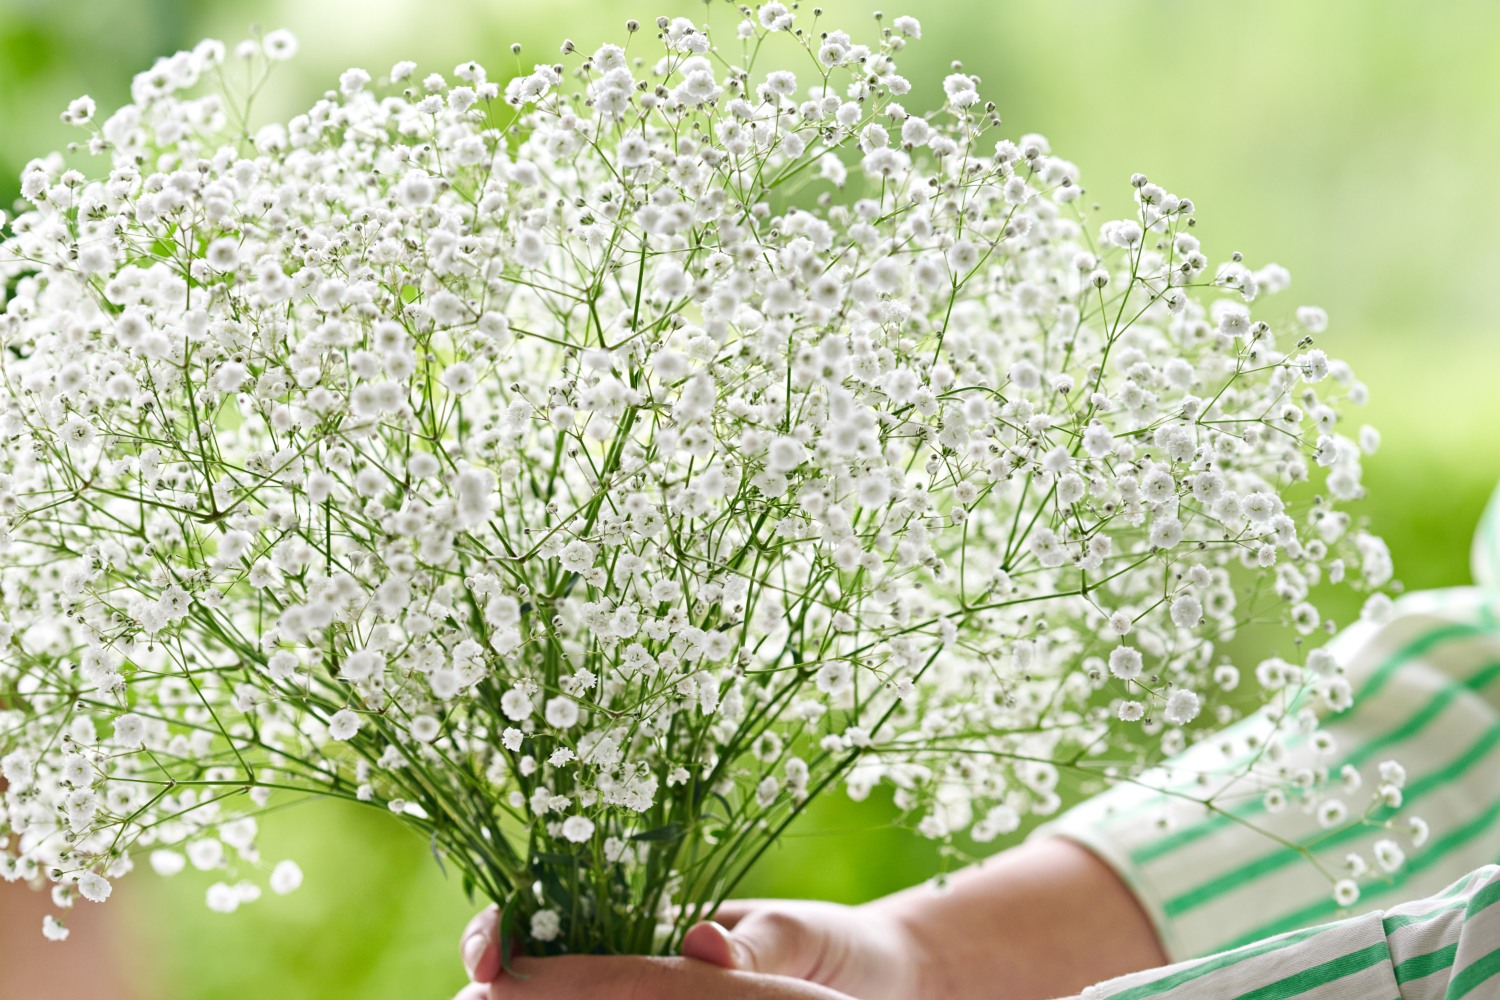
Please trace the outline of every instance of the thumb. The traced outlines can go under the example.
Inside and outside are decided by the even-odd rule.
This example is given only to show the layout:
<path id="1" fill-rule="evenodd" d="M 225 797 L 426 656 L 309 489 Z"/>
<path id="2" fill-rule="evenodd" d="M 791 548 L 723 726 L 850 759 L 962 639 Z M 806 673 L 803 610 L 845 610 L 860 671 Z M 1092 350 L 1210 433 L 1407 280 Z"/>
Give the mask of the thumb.
<path id="1" fill-rule="evenodd" d="M 819 943 L 802 919 L 783 912 L 759 910 L 739 921 L 731 931 L 714 922 L 700 923 L 689 929 L 683 940 L 682 955 L 727 969 L 803 978 L 816 967 Z"/>
<path id="2" fill-rule="evenodd" d="M 501 957 L 499 951 L 499 912 L 497 907 L 490 906 L 470 920 L 461 940 L 461 957 L 471 980 L 476 983 L 490 983 L 499 976 L 501 969 Z"/>
<path id="3" fill-rule="evenodd" d="M 734 955 L 730 932 L 721 924 L 705 920 L 693 926 L 685 933 L 681 948 L 683 957 L 700 961 L 725 969 L 732 970 L 739 968 Z"/>

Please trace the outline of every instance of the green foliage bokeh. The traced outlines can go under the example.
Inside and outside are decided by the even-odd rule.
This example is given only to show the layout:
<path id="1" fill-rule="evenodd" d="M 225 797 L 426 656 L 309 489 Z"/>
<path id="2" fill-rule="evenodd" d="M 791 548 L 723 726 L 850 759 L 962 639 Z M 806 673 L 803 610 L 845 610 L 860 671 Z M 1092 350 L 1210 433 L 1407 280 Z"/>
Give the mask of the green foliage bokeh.
<path id="1" fill-rule="evenodd" d="M 1199 204 L 1200 233 L 1215 260 L 1240 249 L 1254 266 L 1274 260 L 1290 268 L 1295 282 L 1284 304 L 1322 304 L 1333 318 L 1320 346 L 1349 361 L 1373 391 L 1367 417 L 1384 435 L 1383 449 L 1368 463 L 1366 515 L 1389 542 L 1408 589 L 1466 583 L 1471 529 L 1499 473 L 1500 341 L 1493 328 L 1493 275 L 1500 271 L 1499 118 L 1491 111 L 1500 92 L 1500 5 L 1478 0 L 1431 5 L 1412 0 L 1280 0 L 1203 4 L 1179 0 L 948 0 L 886 12 L 921 16 L 925 37 L 907 51 L 902 67 L 917 86 L 907 106 L 928 107 L 954 59 L 979 76 L 1014 135 L 1038 130 L 1080 167 L 1090 198 L 1122 214 L 1128 209 L 1128 175 L 1137 170 Z M 130 76 L 159 55 L 212 35 L 233 43 L 257 24 L 296 31 L 303 49 L 268 94 L 262 113 L 285 116 L 320 95 L 351 64 L 379 74 L 400 57 L 444 73 L 473 58 L 502 78 L 517 68 L 508 46 L 522 43 L 521 65 L 553 60 L 564 36 L 585 50 L 622 36 L 625 19 L 685 14 L 731 28 L 728 8 L 689 0 L 558 0 L 523 4 L 515 0 L 219 0 L 0 0 L 0 207 L 10 207 L 25 160 L 79 138 L 56 117 L 70 99 L 87 91 L 107 111 L 127 99 Z M 203 907 L 207 875 L 129 879 L 111 908 L 128 931 L 127 982 L 103 982 L 98 997 L 188 1000 L 447 997 L 461 983 L 455 940 L 471 907 L 418 840 L 375 812 L 318 803 L 276 811 L 264 821 L 266 861 L 295 856 L 308 874 L 304 889 L 222 917 Z M 930 876 L 941 863 L 933 846 L 889 826 L 885 805 L 832 797 L 767 859 L 748 893 L 862 900 Z M 824 24 L 869 31 L 874 2 L 826 0 Z M 41 947 L 38 942 L 0 942 L 0 969 L 14 949 Z"/>

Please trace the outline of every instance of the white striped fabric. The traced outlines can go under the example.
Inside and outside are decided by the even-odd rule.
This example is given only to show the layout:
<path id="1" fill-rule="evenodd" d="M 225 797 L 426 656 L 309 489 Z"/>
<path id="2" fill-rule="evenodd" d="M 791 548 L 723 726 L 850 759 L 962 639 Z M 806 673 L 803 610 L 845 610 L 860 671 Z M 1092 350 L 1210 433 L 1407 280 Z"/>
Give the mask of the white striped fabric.
<path id="1" fill-rule="evenodd" d="M 1372 913 L 1279 936 L 1221 954 L 1121 977 L 1085 990 L 1080 1000 L 1418 1000 L 1459 1000 L 1466 997 L 1489 998 L 1500 993 L 1500 895 L 1500 867 L 1486 865 L 1433 897 Z"/>
<path id="2" fill-rule="evenodd" d="M 1335 744 L 1331 754 L 1302 739 L 1279 761 L 1259 760 L 1256 773 L 1355 768 L 1364 780 L 1363 790 L 1348 796 L 1351 807 L 1360 809 L 1384 760 L 1398 760 L 1407 770 L 1404 805 L 1375 816 L 1392 824 L 1331 833 L 1295 799 L 1280 809 L 1269 808 L 1259 784 L 1225 763 L 1256 752 L 1246 738 L 1274 725 L 1268 717 L 1255 717 L 1189 750 L 1139 784 L 1121 785 L 1069 812 L 1037 833 L 1075 838 L 1110 863 L 1136 894 L 1155 923 L 1170 959 L 1179 961 L 1237 948 L 1351 914 L 1364 913 L 1424 895 L 1500 858 L 1500 802 L 1493 777 L 1500 769 L 1500 500 L 1499 491 L 1481 523 L 1473 552 L 1476 587 L 1416 593 L 1396 601 L 1396 614 L 1380 627 L 1364 623 L 1342 632 L 1333 645 L 1357 692 L 1353 707 L 1326 722 Z M 1324 870 L 1338 872 L 1350 851 L 1370 858 L 1374 841 L 1393 838 L 1406 850 L 1407 860 L 1387 881 L 1342 912 L 1333 901 L 1329 879 L 1309 864 L 1298 847 L 1310 849 Z M 1407 836 L 1408 816 L 1420 816 L 1431 828 L 1427 843 L 1417 847 Z M 1337 933 L 1352 934 L 1369 923 L 1356 920 Z M 1212 800 L 1212 811 L 1182 797 Z"/>
<path id="3" fill-rule="evenodd" d="M 1475 583 L 1481 587 L 1492 588 L 1500 587 L 1500 489 L 1497 489 L 1483 514 L 1472 544 L 1471 555 L 1471 564 Z"/>

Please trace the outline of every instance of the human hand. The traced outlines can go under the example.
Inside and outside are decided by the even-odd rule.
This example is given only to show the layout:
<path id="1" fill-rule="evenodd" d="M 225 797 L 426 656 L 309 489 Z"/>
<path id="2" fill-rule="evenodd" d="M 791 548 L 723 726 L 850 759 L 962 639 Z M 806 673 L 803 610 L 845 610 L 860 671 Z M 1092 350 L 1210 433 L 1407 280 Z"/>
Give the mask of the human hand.
<path id="1" fill-rule="evenodd" d="M 804 981 L 778 976 L 727 970 L 692 959 L 627 956 L 564 956 L 541 959 L 517 958 L 511 963 L 516 975 L 501 974 L 491 983 L 473 982 L 458 993 L 454 1000 L 707 1000 L 851 1000 L 847 995 Z"/>
<path id="2" fill-rule="evenodd" d="M 816 901 L 786 900 L 729 901 L 716 913 L 714 921 L 697 924 L 685 934 L 681 954 L 722 968 L 792 977 L 825 986 L 861 1000 L 911 1000 L 932 994 L 936 983 L 923 974 L 926 963 L 919 941 L 892 910 L 879 904 L 855 907 Z"/>
<path id="3" fill-rule="evenodd" d="M 1093 852 L 1062 838 L 1047 838 L 1015 847 L 947 879 L 941 891 L 921 885 L 856 908 L 815 902 L 773 901 L 727 904 L 717 916 L 721 924 L 694 926 L 684 940 L 683 955 L 702 961 L 622 959 L 618 972 L 645 990 L 657 988 L 656 979 L 687 984 L 685 995 L 755 998 L 842 997 L 863 1000 L 991 1000 L 1001 984 L 1009 1000 L 1042 1000 L 1075 993 L 1089 984 L 1137 970 L 1164 965 L 1167 960 L 1148 915 L 1126 885 Z M 501 975 L 496 912 L 492 907 L 472 920 L 463 940 L 465 964 L 474 980 L 486 984 Z M 824 993 L 731 993 L 729 989 L 798 989 L 777 976 L 803 978 Z M 547 993 L 504 992 L 514 985 L 506 979 L 492 997 L 548 997 Z M 578 966 L 582 978 L 617 971 L 602 964 Z M 487 996 L 483 990 L 460 995 L 466 1000 Z M 554 967 L 571 975 L 571 963 Z M 616 961 L 580 958 L 582 962 Z"/>
<path id="4" fill-rule="evenodd" d="M 877 904 L 858 908 L 814 901 L 766 900 L 729 902 L 715 914 L 716 922 L 703 922 L 688 930 L 681 949 L 685 958 L 699 961 L 619 959 L 620 965 L 615 960 L 589 959 L 564 967 L 549 959 L 539 964 L 547 981 L 598 989 L 608 975 L 616 974 L 643 985 L 650 982 L 650 996 L 671 996 L 670 989 L 682 988 L 685 996 L 804 997 L 851 997 L 860 1000 L 912 1000 L 930 992 L 936 981 L 922 975 L 924 961 L 918 944 L 896 915 Z M 496 909 L 490 908 L 474 918 L 464 933 L 462 951 L 470 977 L 480 984 L 501 980 Z M 828 989 L 809 992 L 793 983 L 776 982 L 781 976 Z M 530 996 L 526 993 L 495 990 L 493 996 Z"/>

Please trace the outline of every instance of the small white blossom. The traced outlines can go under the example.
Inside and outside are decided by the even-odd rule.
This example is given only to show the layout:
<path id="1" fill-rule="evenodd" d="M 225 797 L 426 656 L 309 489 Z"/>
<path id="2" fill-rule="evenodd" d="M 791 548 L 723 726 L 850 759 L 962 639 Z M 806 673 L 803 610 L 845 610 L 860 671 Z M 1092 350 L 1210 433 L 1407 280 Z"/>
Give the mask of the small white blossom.
<path id="1" fill-rule="evenodd" d="M 1109 668 L 1112 674 L 1122 680 L 1130 681 L 1139 677 L 1143 670 L 1143 661 L 1139 650 L 1124 646 L 1119 646 L 1112 651 L 1109 657 Z"/>
<path id="2" fill-rule="evenodd" d="M 570 728 L 578 723 L 580 712 L 577 702 L 565 696 L 558 696 L 547 701 L 545 708 L 545 718 L 548 725 L 553 728 L 562 729 Z"/>
<path id="3" fill-rule="evenodd" d="M 531 918 L 529 928 L 529 939 L 541 943 L 545 943 L 556 939 L 561 931 L 561 922 L 559 914 L 555 910 L 548 909 L 535 912 Z"/>
<path id="4" fill-rule="evenodd" d="M 267 33 L 262 40 L 262 47 L 267 58 L 273 61 L 284 61 L 292 59 L 297 53 L 299 46 L 296 37 L 290 32 L 284 29 L 277 29 Z"/>
<path id="5" fill-rule="evenodd" d="M 358 731 L 360 727 L 360 718 L 356 713 L 348 709 L 344 709 L 335 713 L 330 719 L 328 732 L 331 739 L 338 741 L 346 741 L 352 738 Z"/>
<path id="6" fill-rule="evenodd" d="M 116 718 L 114 722 L 114 740 L 116 744 L 125 747 L 140 747 L 145 737 L 145 722 L 142 717 L 134 713 L 126 713 Z"/>
<path id="7" fill-rule="evenodd" d="M 1376 841 L 1372 849 L 1377 863 L 1381 869 L 1388 873 L 1395 872 L 1405 863 L 1405 853 L 1396 842 L 1390 839 L 1382 839 Z"/>
<path id="8" fill-rule="evenodd" d="M 92 120 L 96 110 L 96 103 L 91 97 L 84 95 L 70 102 L 66 111 L 61 117 L 64 122 L 77 125 L 85 125 Z"/>
<path id="9" fill-rule="evenodd" d="M 274 867 L 269 879 L 270 888 L 276 895 L 285 895 L 295 891 L 302 885 L 303 874 L 300 868 L 293 860 L 283 860 Z"/>
<path id="10" fill-rule="evenodd" d="M 518 688 L 511 688 L 502 696 L 501 703 L 502 711 L 506 718 L 518 722 L 528 719 L 534 712 L 534 704 L 530 696 Z"/>
<path id="11" fill-rule="evenodd" d="M 1175 689 L 1169 695 L 1162 713 L 1166 721 L 1175 725 L 1185 725 L 1197 717 L 1201 708 L 1201 702 L 1197 693 L 1184 689 Z"/>
<path id="12" fill-rule="evenodd" d="M 78 879 L 77 885 L 79 893 L 83 898 L 91 902 L 100 903 L 107 899 L 112 894 L 112 887 L 109 881 L 97 873 L 87 872 Z"/>
<path id="13" fill-rule="evenodd" d="M 968 107 L 978 102 L 979 98 L 974 78 L 968 75 L 955 73 L 948 76 L 944 81 L 944 89 L 950 102 L 957 107 Z"/>
<path id="14" fill-rule="evenodd" d="M 594 822 L 586 817 L 580 816 L 572 816 L 563 821 L 562 828 L 563 837 L 570 842 L 581 843 L 588 841 L 593 835 L 595 828 Z"/>

